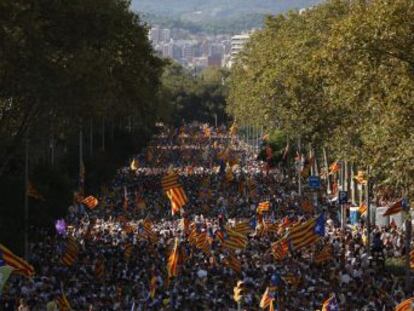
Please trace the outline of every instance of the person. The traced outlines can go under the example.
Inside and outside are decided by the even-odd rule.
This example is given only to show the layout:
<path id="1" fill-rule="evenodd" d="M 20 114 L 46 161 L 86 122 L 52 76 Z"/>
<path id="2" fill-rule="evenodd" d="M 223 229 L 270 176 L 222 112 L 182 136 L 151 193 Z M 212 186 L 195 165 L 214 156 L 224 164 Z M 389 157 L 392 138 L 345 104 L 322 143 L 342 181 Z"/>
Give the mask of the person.
<path id="1" fill-rule="evenodd" d="M 46 310 L 49 311 L 59 311 L 58 305 L 56 301 L 57 296 L 56 298 L 49 301 L 46 306 Z"/>
<path id="2" fill-rule="evenodd" d="M 30 311 L 29 307 L 26 302 L 25 299 L 21 298 L 23 299 L 20 299 L 18 309 L 16 310 L 21 311 Z"/>

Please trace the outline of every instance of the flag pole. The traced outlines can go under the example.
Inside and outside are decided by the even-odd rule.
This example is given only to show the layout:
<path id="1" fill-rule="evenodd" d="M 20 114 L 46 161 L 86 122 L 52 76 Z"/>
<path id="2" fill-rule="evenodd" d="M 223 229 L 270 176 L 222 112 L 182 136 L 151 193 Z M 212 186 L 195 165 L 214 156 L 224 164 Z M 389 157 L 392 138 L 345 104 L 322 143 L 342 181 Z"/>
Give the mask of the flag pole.
<path id="1" fill-rule="evenodd" d="M 26 137 L 25 142 L 25 190 L 24 211 L 24 256 L 26 260 L 28 260 L 29 254 L 29 200 L 28 196 L 29 176 L 29 141 L 28 137 Z"/>

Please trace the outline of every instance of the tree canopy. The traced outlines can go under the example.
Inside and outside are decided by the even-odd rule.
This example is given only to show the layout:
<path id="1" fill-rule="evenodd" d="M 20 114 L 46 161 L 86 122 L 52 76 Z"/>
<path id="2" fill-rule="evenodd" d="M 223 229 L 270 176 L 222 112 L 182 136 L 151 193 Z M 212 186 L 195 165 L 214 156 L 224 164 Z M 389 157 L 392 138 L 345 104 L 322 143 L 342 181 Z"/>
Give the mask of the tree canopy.
<path id="1" fill-rule="evenodd" d="M 229 84 L 228 111 L 242 123 L 262 125 L 268 128 L 280 128 L 292 139 L 300 138 L 314 146 L 327 147 L 330 151 L 331 157 L 351 160 L 363 167 L 371 167 L 378 183 L 390 184 L 401 190 L 409 188 L 412 196 L 414 189 L 414 174 L 412 170 L 414 162 L 414 101 L 413 65 L 414 49 L 414 3 L 409 0 L 391 0 L 357 1 L 332 0 L 301 13 L 293 12 L 268 18 L 263 29 L 254 35 L 232 70 Z"/>

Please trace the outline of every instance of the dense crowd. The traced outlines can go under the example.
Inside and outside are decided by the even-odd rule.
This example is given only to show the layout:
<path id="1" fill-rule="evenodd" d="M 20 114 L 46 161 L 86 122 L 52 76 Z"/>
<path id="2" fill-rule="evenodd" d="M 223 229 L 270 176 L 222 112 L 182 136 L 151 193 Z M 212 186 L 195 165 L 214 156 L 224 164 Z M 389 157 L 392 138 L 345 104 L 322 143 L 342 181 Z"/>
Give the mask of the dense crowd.
<path id="1" fill-rule="evenodd" d="M 135 168 L 126 167 L 119 170 L 111 184 L 103 187 L 97 208 L 89 209 L 75 201 L 68 209 L 65 232 L 59 234 L 49 229 L 39 228 L 34 232 L 30 250 L 30 262 L 36 269 L 36 275 L 30 280 L 15 275 L 11 278 L 0 300 L 1 310 L 59 310 L 56 300 L 63 292 L 74 310 L 237 310 L 237 305 L 233 299 L 233 289 L 239 279 L 245 281 L 241 310 L 259 310 L 259 302 L 267 287 L 278 279 L 275 301 L 278 310 L 318 310 L 331 293 L 336 295 L 341 310 L 393 310 L 396 304 L 414 294 L 404 292 L 402 276 L 391 273 L 384 263 L 386 259 L 401 256 L 405 253 L 402 230 L 393 225 L 386 227 L 373 227 L 371 245 L 367 246 L 367 229 L 363 222 L 341 229 L 338 222 L 338 209 L 322 192 L 312 213 L 300 207 L 304 198 L 297 195 L 297 186 L 281 168 L 267 169 L 248 146 L 227 132 L 225 128 L 211 129 L 206 126 L 188 125 L 176 130 L 162 129 L 144 152 L 134 158 Z M 271 244 L 281 238 L 289 229 L 282 228 L 286 221 L 293 225 L 323 212 L 326 220 L 326 235 L 315 244 L 303 250 L 289 253 L 284 259 L 278 261 L 272 253 Z M 215 238 L 223 224 L 232 225 L 244 221 L 251 225 L 247 247 L 233 252 L 241 265 L 240 272 L 235 271 L 224 261 L 228 254 L 216 242 Z M 161 177 L 172 171 L 176 172 L 189 200 L 179 215 L 171 215 L 170 203 L 161 186 Z M 182 243 L 185 255 L 177 277 L 168 278 L 166 264 L 176 237 Z M 209 252 L 200 250 L 189 242 L 187 222 L 201 232 L 209 232 Z M 76 262 L 68 267 L 60 262 L 69 235 L 76 240 L 80 249 Z M 317 264 L 313 257 L 326 245 L 332 245 L 332 258 Z M 256 212 L 258 202 L 270 201 L 270 210 L 259 221 Z M 143 222 L 151 221 L 156 240 L 147 239 L 143 231 Z M 103 264 L 103 273 L 97 276 L 97 263 Z M 278 230 L 264 230 L 267 225 L 274 226 Z M 368 246 L 373 251 L 368 255 Z"/>

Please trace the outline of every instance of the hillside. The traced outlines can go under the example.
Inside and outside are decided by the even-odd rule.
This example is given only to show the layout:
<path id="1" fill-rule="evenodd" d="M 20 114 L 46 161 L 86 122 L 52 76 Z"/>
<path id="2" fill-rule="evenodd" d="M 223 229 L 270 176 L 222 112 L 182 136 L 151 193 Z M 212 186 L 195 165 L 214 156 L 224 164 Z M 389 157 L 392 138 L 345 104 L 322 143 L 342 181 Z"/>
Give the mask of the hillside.
<path id="1" fill-rule="evenodd" d="M 286 11 L 290 9 L 298 9 L 311 6 L 323 1 L 321 0 L 132 0 L 132 9 L 141 12 L 148 13 L 160 16 L 166 16 L 194 22 L 204 22 L 214 20 L 218 20 L 230 18 L 235 18 L 246 15 L 253 14 L 274 14 Z"/>

